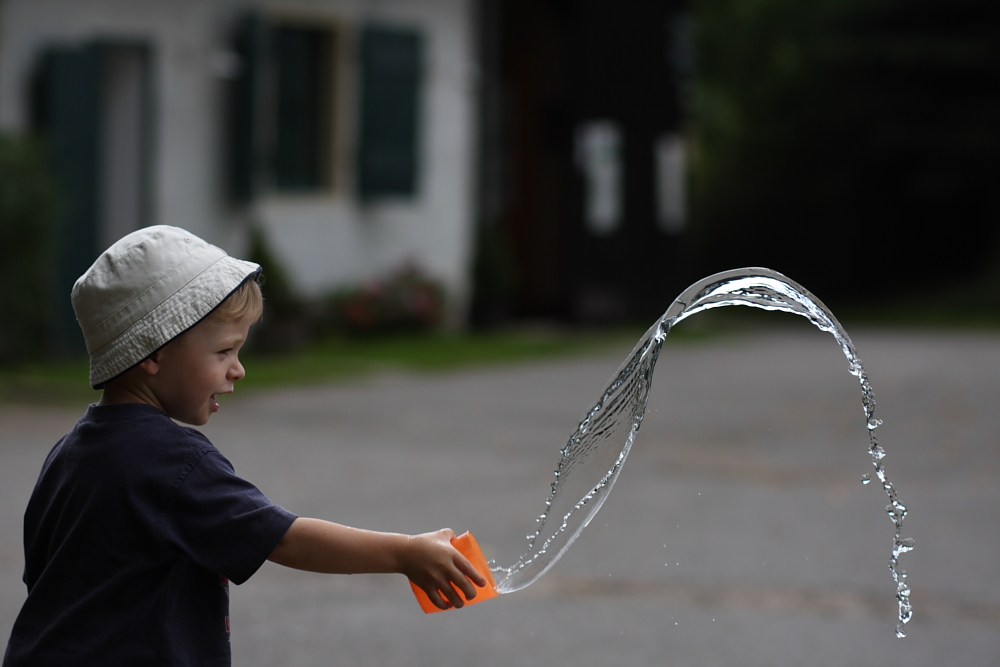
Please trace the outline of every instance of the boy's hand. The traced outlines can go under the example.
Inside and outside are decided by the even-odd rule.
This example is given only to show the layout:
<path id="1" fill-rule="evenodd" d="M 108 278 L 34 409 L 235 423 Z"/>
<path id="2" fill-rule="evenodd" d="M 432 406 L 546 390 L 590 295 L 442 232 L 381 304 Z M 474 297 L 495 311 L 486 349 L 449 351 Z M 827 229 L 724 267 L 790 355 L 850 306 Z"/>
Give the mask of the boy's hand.
<path id="1" fill-rule="evenodd" d="M 401 572 L 424 591 L 433 604 L 441 609 L 464 606 L 465 601 L 453 587 L 460 589 L 466 600 L 476 597 L 476 590 L 472 583 L 484 588 L 488 582 L 450 542 L 456 536 L 451 529 L 443 529 L 438 531 L 409 537 L 401 555 L 400 564 Z"/>

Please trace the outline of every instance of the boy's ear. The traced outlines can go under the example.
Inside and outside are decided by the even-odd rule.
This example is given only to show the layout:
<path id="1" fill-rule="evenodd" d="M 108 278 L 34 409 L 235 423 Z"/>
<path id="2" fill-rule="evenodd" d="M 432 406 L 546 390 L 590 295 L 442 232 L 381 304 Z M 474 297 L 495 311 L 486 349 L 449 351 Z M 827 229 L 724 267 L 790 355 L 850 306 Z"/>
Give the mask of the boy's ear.
<path id="1" fill-rule="evenodd" d="M 143 370 L 146 374 L 151 375 L 157 374 L 160 367 L 159 359 L 160 355 L 159 351 L 152 353 L 152 355 L 141 362 L 137 367 Z"/>

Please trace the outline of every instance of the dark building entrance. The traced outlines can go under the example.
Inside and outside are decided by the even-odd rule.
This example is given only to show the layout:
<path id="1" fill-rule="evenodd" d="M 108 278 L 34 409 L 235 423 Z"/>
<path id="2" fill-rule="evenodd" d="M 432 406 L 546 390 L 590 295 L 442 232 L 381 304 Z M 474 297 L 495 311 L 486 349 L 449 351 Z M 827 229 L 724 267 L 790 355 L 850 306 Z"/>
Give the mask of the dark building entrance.
<path id="1" fill-rule="evenodd" d="M 687 224 L 684 121 L 687 92 L 692 72 L 691 22 L 683 1 L 615 3 L 597 0 L 484 0 L 481 6 L 483 56 L 482 99 L 481 235 L 474 318 L 481 323 L 504 314 L 518 318 L 553 318 L 580 321 L 618 321 L 659 315 L 681 287 Z"/>
<path id="2" fill-rule="evenodd" d="M 57 231 L 57 267 L 54 285 L 57 305 L 54 347 L 61 352 L 74 353 L 83 352 L 83 343 L 68 296 L 77 277 L 86 271 L 102 249 L 128 233 L 149 224 L 150 174 L 152 144 L 151 47 L 143 42 L 97 41 L 84 44 L 53 45 L 42 57 L 34 81 L 33 117 L 36 126 L 46 141 L 49 161 L 62 196 Z"/>

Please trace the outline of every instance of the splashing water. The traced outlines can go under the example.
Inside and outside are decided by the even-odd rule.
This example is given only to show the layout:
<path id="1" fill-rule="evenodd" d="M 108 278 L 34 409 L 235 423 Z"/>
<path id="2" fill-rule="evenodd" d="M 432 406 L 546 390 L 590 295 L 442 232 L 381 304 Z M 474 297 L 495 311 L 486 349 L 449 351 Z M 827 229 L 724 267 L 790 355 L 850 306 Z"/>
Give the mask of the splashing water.
<path id="1" fill-rule="evenodd" d="M 802 287 L 777 272 L 762 268 L 745 268 L 718 273 L 693 284 L 678 296 L 666 312 L 646 333 L 620 367 L 596 404 L 589 410 L 561 452 L 544 512 L 536 518 L 537 529 L 528 536 L 528 548 L 510 568 L 493 565 L 499 593 L 513 592 L 529 586 L 551 568 L 587 526 L 608 496 L 631 448 L 645 412 L 654 368 L 663 343 L 671 328 L 689 316 L 712 308 L 739 305 L 793 313 L 804 317 L 821 330 L 833 335 L 848 360 L 850 373 L 858 378 L 862 389 L 862 402 L 869 435 L 869 451 L 876 475 L 890 501 L 886 509 L 895 529 L 889 567 L 897 589 L 898 614 L 897 637 L 906 637 L 904 626 L 912 617 L 906 573 L 898 567 L 899 556 L 915 548 L 912 538 L 902 538 L 902 523 L 908 511 L 885 474 L 885 451 L 877 441 L 876 432 L 881 420 L 875 418 L 875 398 L 863 366 L 847 333 L 827 308 Z M 872 480 L 868 473 L 861 478 L 865 485 Z"/>

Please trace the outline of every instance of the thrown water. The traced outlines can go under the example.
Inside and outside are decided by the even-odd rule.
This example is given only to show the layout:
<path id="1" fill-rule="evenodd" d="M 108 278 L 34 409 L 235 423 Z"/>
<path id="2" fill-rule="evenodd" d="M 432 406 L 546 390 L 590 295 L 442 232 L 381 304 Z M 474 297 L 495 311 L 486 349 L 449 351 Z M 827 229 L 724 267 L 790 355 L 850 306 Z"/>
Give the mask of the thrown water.
<path id="1" fill-rule="evenodd" d="M 775 271 L 762 268 L 745 268 L 718 273 L 693 284 L 677 297 L 662 317 L 646 332 L 562 449 L 544 512 L 536 518 L 537 528 L 527 536 L 528 547 L 515 563 L 508 567 L 493 566 L 499 593 L 509 593 L 527 587 L 548 571 L 565 552 L 597 513 L 616 481 L 638 431 L 646 409 L 654 369 L 661 347 L 671 328 L 687 317 L 711 308 L 739 305 L 792 313 L 805 317 L 820 329 L 833 335 L 848 360 L 849 372 L 860 381 L 862 392 L 862 403 L 869 434 L 869 451 L 874 471 L 890 501 L 886 510 L 895 527 L 889 567 L 897 590 L 898 616 L 897 637 L 905 637 L 905 624 L 913 617 L 905 571 L 899 569 L 899 556 L 915 548 L 912 539 L 902 537 L 902 526 L 907 510 L 888 479 L 884 465 L 885 451 L 877 440 L 876 431 L 882 421 L 875 417 L 875 396 L 852 341 L 831 312 L 804 288 Z M 861 477 L 864 484 L 871 482 L 870 473 Z"/>

